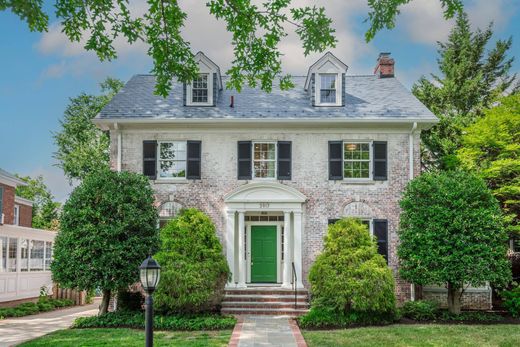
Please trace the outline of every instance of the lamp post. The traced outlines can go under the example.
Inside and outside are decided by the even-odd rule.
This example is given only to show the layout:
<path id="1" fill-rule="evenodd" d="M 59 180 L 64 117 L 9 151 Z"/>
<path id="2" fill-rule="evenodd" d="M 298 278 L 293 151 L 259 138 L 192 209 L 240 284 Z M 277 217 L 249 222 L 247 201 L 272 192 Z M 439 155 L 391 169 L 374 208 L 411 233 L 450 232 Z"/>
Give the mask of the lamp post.
<path id="1" fill-rule="evenodd" d="M 145 321 L 146 347 L 153 347 L 153 301 L 152 294 L 155 290 L 159 282 L 160 276 L 160 267 L 158 263 L 150 256 L 146 259 L 145 259 L 139 268 L 140 272 L 140 278 L 143 288 L 146 292 L 145 307 L 146 310 L 145 315 Z"/>

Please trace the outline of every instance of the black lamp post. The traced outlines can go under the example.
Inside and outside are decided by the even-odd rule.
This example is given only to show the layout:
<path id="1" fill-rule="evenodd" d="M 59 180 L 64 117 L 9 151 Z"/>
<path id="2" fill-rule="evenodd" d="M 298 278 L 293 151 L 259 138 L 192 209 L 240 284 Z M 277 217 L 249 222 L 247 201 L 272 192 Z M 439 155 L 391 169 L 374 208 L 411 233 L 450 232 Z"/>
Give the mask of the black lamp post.
<path id="1" fill-rule="evenodd" d="M 146 347 L 153 347 L 153 301 L 152 294 L 155 290 L 159 282 L 160 276 L 160 266 L 150 255 L 146 260 L 145 259 L 139 268 L 140 272 L 140 278 L 143 288 L 146 293 L 145 306 L 146 310 L 145 315 L 145 325 L 146 343 Z"/>

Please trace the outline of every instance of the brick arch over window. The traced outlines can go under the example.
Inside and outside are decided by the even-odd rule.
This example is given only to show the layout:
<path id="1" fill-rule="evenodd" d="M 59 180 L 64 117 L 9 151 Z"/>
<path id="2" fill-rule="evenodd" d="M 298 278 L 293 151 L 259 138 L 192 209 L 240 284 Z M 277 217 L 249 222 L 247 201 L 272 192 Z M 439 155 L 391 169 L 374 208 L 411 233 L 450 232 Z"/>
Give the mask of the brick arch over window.
<path id="1" fill-rule="evenodd" d="M 180 211 L 183 207 L 183 205 L 178 202 L 174 201 L 169 201 L 165 202 L 159 206 L 159 223 L 160 227 L 162 227 L 170 220 L 174 218 L 178 215 Z"/>
<path id="2" fill-rule="evenodd" d="M 377 218 L 377 211 L 365 202 L 359 201 L 354 201 L 346 204 L 342 211 L 342 217 L 350 217 L 363 218 L 372 219 Z"/>

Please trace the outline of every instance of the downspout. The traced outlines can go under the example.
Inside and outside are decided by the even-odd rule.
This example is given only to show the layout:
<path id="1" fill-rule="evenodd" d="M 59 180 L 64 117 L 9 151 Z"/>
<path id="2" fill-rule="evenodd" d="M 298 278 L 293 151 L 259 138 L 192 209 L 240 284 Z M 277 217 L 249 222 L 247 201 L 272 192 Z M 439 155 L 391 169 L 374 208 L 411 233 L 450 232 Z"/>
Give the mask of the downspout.
<path id="1" fill-rule="evenodd" d="M 409 178 L 411 181 L 414 177 L 414 133 L 417 128 L 417 122 L 414 122 L 411 130 L 409 134 Z M 411 301 L 415 301 L 416 294 L 415 293 L 415 286 L 412 282 L 410 285 L 410 299 Z"/>
<path id="2" fill-rule="evenodd" d="M 114 123 L 114 129 L 117 130 L 117 165 L 116 163 L 117 172 L 121 172 L 122 154 L 121 146 L 122 144 L 122 137 L 121 132 L 119 128 L 117 123 Z"/>

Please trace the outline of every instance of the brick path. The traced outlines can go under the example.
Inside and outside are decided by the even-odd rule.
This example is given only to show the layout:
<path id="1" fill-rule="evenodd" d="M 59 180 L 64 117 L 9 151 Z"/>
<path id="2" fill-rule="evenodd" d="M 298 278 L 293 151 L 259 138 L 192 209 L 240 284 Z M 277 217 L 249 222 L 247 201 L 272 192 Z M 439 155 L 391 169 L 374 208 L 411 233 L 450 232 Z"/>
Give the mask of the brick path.
<path id="1" fill-rule="evenodd" d="M 268 347 L 305 347 L 307 346 L 300 332 L 298 327 L 293 321 L 286 317 L 270 316 L 246 316 L 240 318 L 234 330 L 229 346 L 232 347 Z"/>

